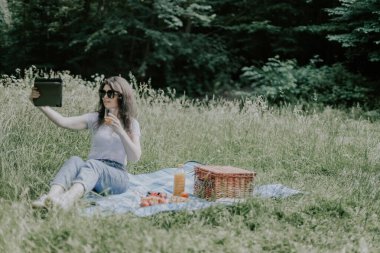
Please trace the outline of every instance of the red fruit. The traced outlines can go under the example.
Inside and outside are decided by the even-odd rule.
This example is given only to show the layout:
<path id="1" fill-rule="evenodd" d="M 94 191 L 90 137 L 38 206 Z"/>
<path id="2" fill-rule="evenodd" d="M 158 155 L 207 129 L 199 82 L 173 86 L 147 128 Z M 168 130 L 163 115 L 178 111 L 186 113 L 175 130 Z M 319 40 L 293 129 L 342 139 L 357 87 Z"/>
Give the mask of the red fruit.
<path id="1" fill-rule="evenodd" d="M 179 195 L 184 198 L 188 198 L 189 197 L 189 193 L 185 192 L 183 192 Z"/>
<path id="2" fill-rule="evenodd" d="M 146 201 L 141 201 L 140 205 L 141 207 L 145 207 L 149 206 L 149 203 Z"/>
<path id="3" fill-rule="evenodd" d="M 164 198 L 160 198 L 159 200 L 158 198 L 158 203 L 160 204 L 164 204 L 168 203 L 168 200 Z"/>

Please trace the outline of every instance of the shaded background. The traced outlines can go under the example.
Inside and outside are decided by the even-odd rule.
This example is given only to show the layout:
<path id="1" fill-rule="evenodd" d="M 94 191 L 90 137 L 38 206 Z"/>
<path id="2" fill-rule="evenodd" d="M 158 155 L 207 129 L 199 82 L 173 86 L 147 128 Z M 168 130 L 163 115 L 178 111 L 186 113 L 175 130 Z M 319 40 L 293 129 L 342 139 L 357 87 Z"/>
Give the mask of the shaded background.
<path id="1" fill-rule="evenodd" d="M 154 88 L 175 88 L 178 94 L 185 94 L 195 97 L 213 94 L 234 97 L 257 95 L 265 96 L 270 102 L 277 103 L 301 101 L 335 105 L 353 105 L 357 103 L 366 104 L 373 107 L 379 95 L 380 39 L 380 1 L 370 0 L 357 1 L 331 0 L 286 0 L 282 1 L 268 0 L 126 0 L 115 1 L 65 0 L 42 0 L 14 1 L 0 0 L 0 74 L 17 75 L 15 68 L 23 69 L 33 65 L 40 69 L 67 70 L 88 79 L 96 73 L 108 76 L 120 74 L 126 77 L 130 71 L 139 81 L 146 82 L 150 80 Z"/>

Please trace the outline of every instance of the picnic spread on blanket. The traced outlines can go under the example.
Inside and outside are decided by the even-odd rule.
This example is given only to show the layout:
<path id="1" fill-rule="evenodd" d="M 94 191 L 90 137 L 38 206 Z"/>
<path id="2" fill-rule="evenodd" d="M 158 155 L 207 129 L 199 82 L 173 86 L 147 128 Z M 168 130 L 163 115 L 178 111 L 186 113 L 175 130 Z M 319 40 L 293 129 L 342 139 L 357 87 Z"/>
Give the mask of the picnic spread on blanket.
<path id="1" fill-rule="evenodd" d="M 246 170 L 229 166 L 208 166 L 194 161 L 190 161 L 176 168 L 165 168 L 155 172 L 135 175 L 129 173 L 130 185 L 127 191 L 122 194 L 103 196 L 92 194 L 86 195 L 85 200 L 88 204 L 81 212 L 85 215 L 89 215 L 99 214 L 103 215 L 122 214 L 130 212 L 138 216 L 143 217 L 166 211 L 190 211 L 205 208 L 216 205 L 230 205 L 241 201 L 249 197 L 274 198 L 283 198 L 304 193 L 298 190 L 292 189 L 280 184 L 271 184 L 258 186 L 254 187 L 254 180 L 256 172 Z M 179 173 L 183 173 L 184 177 L 182 181 L 174 180 L 179 178 Z M 180 182 L 179 186 L 174 184 Z M 174 190 L 178 191 L 173 194 Z"/>

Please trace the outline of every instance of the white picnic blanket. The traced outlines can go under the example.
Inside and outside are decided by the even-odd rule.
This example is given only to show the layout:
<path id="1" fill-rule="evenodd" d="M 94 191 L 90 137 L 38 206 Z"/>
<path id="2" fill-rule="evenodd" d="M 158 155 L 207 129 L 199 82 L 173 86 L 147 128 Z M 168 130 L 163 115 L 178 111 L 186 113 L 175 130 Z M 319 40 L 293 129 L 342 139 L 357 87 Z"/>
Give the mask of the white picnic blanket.
<path id="1" fill-rule="evenodd" d="M 147 191 L 164 192 L 171 196 L 173 187 L 173 176 L 176 168 L 165 168 L 155 172 L 135 175 L 129 173 L 130 185 L 128 191 L 122 194 L 105 196 L 90 194 L 84 199 L 91 204 L 83 209 L 83 213 L 87 215 L 102 214 L 100 215 L 121 214 L 131 212 L 138 216 L 142 217 L 152 215 L 160 212 L 169 211 L 195 210 L 209 207 L 214 205 L 229 204 L 233 204 L 243 200 L 239 199 L 219 199 L 214 202 L 207 201 L 203 199 L 193 196 L 194 178 L 194 167 L 199 163 L 195 162 L 185 162 L 184 167 L 186 175 L 186 184 L 185 191 L 190 194 L 188 202 L 182 203 L 176 203 L 162 204 L 145 207 L 140 207 L 140 198 L 147 195 Z M 283 198 L 298 194 L 305 193 L 301 191 L 292 189 L 280 184 L 270 184 L 255 187 L 252 193 L 252 197 L 273 198 Z"/>

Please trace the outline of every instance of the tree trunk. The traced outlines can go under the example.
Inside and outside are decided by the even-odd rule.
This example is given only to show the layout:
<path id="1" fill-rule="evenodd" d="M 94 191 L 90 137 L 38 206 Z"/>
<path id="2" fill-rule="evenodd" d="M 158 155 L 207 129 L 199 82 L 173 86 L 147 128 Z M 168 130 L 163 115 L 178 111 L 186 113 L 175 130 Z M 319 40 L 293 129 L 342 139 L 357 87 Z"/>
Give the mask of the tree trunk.
<path id="1" fill-rule="evenodd" d="M 185 28 L 185 33 L 190 33 L 191 32 L 192 24 L 190 17 L 189 19 L 188 17 Z"/>

